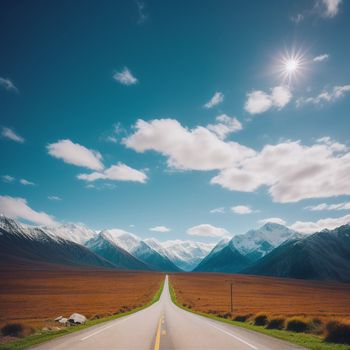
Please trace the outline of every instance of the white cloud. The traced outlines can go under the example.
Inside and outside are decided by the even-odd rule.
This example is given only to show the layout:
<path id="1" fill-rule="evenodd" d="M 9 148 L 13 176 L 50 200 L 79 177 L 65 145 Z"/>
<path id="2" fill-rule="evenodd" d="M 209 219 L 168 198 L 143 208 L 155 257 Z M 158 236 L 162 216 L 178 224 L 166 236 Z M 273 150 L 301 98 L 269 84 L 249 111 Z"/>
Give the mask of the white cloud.
<path id="1" fill-rule="evenodd" d="M 215 92 L 213 96 L 204 106 L 204 108 L 209 109 L 223 102 L 224 98 L 224 97 L 223 93 L 219 92 Z"/>
<path id="2" fill-rule="evenodd" d="M 226 229 L 218 227 L 213 226 L 209 224 L 202 224 L 200 225 L 194 226 L 186 230 L 187 234 L 195 236 L 210 237 L 220 237 L 228 235 L 229 233 Z"/>
<path id="3" fill-rule="evenodd" d="M 304 15 L 301 13 L 299 13 L 295 15 L 290 17 L 291 21 L 297 24 L 303 21 L 304 19 Z"/>
<path id="4" fill-rule="evenodd" d="M 25 179 L 20 179 L 19 181 L 22 185 L 27 186 L 33 186 L 36 184 L 32 182 Z"/>
<path id="5" fill-rule="evenodd" d="M 216 120 L 217 124 L 211 124 L 207 125 L 207 129 L 214 132 L 221 139 L 225 139 L 229 134 L 237 131 L 242 130 L 242 124 L 234 117 L 229 117 L 229 116 L 225 114 L 223 114 L 218 116 L 217 115 Z"/>
<path id="6" fill-rule="evenodd" d="M 52 225 L 56 224 L 56 223 L 53 217 L 49 215 L 44 212 L 38 212 L 32 209 L 28 206 L 27 201 L 23 198 L 16 198 L 8 196 L 0 196 L 0 213 L 6 216 L 11 217 L 23 219 L 39 225 Z"/>
<path id="7" fill-rule="evenodd" d="M 236 191 L 252 192 L 264 185 L 268 187 L 270 194 L 275 202 L 295 202 L 303 199 L 329 197 L 341 195 L 350 195 L 350 183 L 349 179 L 350 167 L 350 153 L 345 153 L 346 146 L 338 144 L 333 148 L 333 144 L 317 143 L 311 146 L 304 146 L 298 141 L 289 141 L 275 145 L 267 145 L 258 153 L 241 161 L 238 165 L 223 170 L 211 180 L 211 184 L 218 184 L 225 188 Z M 339 151 L 341 147 L 343 151 Z"/>
<path id="8" fill-rule="evenodd" d="M 165 226 L 156 226 L 148 229 L 153 232 L 158 232 L 163 233 L 171 231 L 170 228 L 169 228 Z"/>
<path id="9" fill-rule="evenodd" d="M 0 87 L 1 87 L 8 91 L 18 92 L 18 90 L 17 88 L 11 80 L 7 78 L 0 77 Z"/>
<path id="10" fill-rule="evenodd" d="M 61 159 L 66 163 L 88 168 L 94 170 L 103 170 L 102 158 L 101 154 L 97 151 L 91 150 L 79 144 L 74 144 L 69 138 L 64 140 L 60 140 L 56 143 L 48 144 L 47 147 L 48 153 L 52 156 L 56 158 Z"/>
<path id="11" fill-rule="evenodd" d="M 148 19 L 148 15 L 145 12 L 145 2 L 140 0 L 136 0 L 135 2 L 137 7 L 138 13 L 138 24 L 142 24 L 143 23 Z"/>
<path id="12" fill-rule="evenodd" d="M 296 103 L 297 107 L 300 107 L 307 104 L 312 104 L 321 106 L 327 103 L 335 102 L 345 96 L 346 93 L 350 92 L 350 85 L 345 85 L 341 86 L 335 86 L 331 89 L 327 91 L 328 90 L 324 90 L 316 96 L 312 97 L 302 97 L 297 99 Z"/>
<path id="13" fill-rule="evenodd" d="M 249 206 L 243 205 L 239 205 L 231 207 L 232 212 L 235 212 L 233 213 L 243 215 L 245 214 L 249 214 L 253 212 L 253 211 Z"/>
<path id="14" fill-rule="evenodd" d="M 146 174 L 143 172 L 130 167 L 122 163 L 118 163 L 117 165 L 114 165 L 100 172 L 95 172 L 88 174 L 78 174 L 78 179 L 84 180 L 90 182 L 102 179 L 108 180 L 119 181 L 131 181 L 145 183 L 148 179 Z"/>
<path id="15" fill-rule="evenodd" d="M 3 127 L 1 133 L 2 137 L 6 138 L 19 143 L 24 143 L 25 139 L 19 135 L 15 133 L 12 129 L 5 127 Z"/>
<path id="16" fill-rule="evenodd" d="M 298 221 L 291 225 L 290 228 L 294 229 L 296 231 L 304 233 L 313 233 L 318 232 L 325 229 L 334 229 L 340 226 L 350 223 L 350 214 L 349 214 L 342 217 L 334 218 L 329 218 L 321 219 L 315 222 L 310 222 Z"/>
<path id="17" fill-rule="evenodd" d="M 132 75 L 132 74 L 130 71 L 126 66 L 122 71 L 118 72 L 115 72 L 113 75 L 113 79 L 121 83 L 121 84 L 129 86 L 129 85 L 133 85 L 137 83 L 138 83 L 138 79 Z"/>
<path id="18" fill-rule="evenodd" d="M 217 207 L 219 208 L 215 208 L 211 210 L 210 209 L 210 213 L 213 213 L 224 214 L 226 211 L 224 207 Z"/>
<path id="19" fill-rule="evenodd" d="M 13 177 L 9 175 L 3 175 L 2 177 L 2 181 L 7 183 L 11 183 L 15 181 L 16 179 Z"/>
<path id="20" fill-rule="evenodd" d="M 322 203 L 317 205 L 304 207 L 307 209 L 313 211 L 323 211 L 328 210 L 326 211 L 339 210 L 350 210 L 350 202 L 344 202 L 340 203 L 332 204 Z"/>
<path id="21" fill-rule="evenodd" d="M 325 17 L 332 18 L 336 16 L 339 11 L 340 6 L 342 2 L 342 0 L 318 0 L 318 3 L 317 3 L 321 8 L 323 17 L 324 16 Z"/>
<path id="22" fill-rule="evenodd" d="M 48 199 L 52 201 L 61 201 L 62 199 L 61 198 L 57 196 L 51 195 L 52 196 L 48 196 Z"/>
<path id="23" fill-rule="evenodd" d="M 222 140 L 214 133 L 204 127 L 198 126 L 193 129 L 188 129 L 184 127 L 175 119 L 155 119 L 150 121 L 146 121 L 139 119 L 135 126 L 136 131 L 131 135 L 121 140 L 127 147 L 131 148 L 140 153 L 151 150 L 158 152 L 168 157 L 167 162 L 169 168 L 185 170 L 210 170 L 226 168 L 250 155 L 254 155 L 256 153 L 251 149 L 235 142 L 226 142 Z"/>
<path id="24" fill-rule="evenodd" d="M 319 55 L 313 58 L 313 61 L 316 62 L 321 62 L 325 61 L 329 59 L 329 55 L 327 54 L 323 54 Z"/>
<path id="25" fill-rule="evenodd" d="M 274 223 L 282 225 L 286 225 L 286 221 L 280 218 L 276 217 L 270 217 L 272 218 L 268 218 L 260 220 L 257 222 L 261 225 L 263 225 L 267 223 Z"/>
<path id="26" fill-rule="evenodd" d="M 253 114 L 259 114 L 265 112 L 270 109 L 274 107 L 278 109 L 282 109 L 286 105 L 288 104 L 292 97 L 292 94 L 289 88 L 285 86 L 277 86 L 272 88 L 270 94 L 260 90 L 254 90 L 247 94 L 247 99 L 244 108 L 248 113 Z"/>

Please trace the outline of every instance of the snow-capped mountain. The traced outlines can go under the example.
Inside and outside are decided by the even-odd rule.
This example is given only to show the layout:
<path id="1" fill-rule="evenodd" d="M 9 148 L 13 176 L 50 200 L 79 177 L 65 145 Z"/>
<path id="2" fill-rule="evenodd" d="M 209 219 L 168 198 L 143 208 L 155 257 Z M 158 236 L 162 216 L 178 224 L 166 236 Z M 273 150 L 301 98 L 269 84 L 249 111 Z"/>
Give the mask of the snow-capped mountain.
<path id="1" fill-rule="evenodd" d="M 258 229 L 254 230 L 249 230 L 246 234 L 238 235 L 234 236 L 231 240 L 233 244 L 241 254 L 249 257 L 252 261 L 259 259 L 270 252 L 284 242 L 289 239 L 300 238 L 302 235 L 293 230 L 290 229 L 285 226 L 275 223 L 267 223 Z"/>
<path id="2" fill-rule="evenodd" d="M 76 243 L 51 234 L 40 228 L 27 225 L 23 225 L 12 219 L 1 216 L 0 219 L 0 260 L 6 263 L 11 262 L 15 262 L 23 264 L 33 263 L 33 262 L 68 265 L 89 266 L 111 268 L 115 267 L 113 264 L 89 250 L 85 247 Z"/>
<path id="3" fill-rule="evenodd" d="M 104 230 L 98 235 L 103 235 L 103 237 L 119 247 L 120 247 L 149 266 L 151 269 L 163 271 L 178 271 L 180 270 L 167 256 L 160 253 L 145 242 L 135 235 L 126 231 L 118 229 L 112 229 L 108 230 Z"/>
<path id="4" fill-rule="evenodd" d="M 203 261 L 195 268 L 195 271 L 210 271 L 233 272 L 238 272 L 247 267 L 255 261 L 258 260 L 288 240 L 299 239 L 302 235 L 282 225 L 274 223 L 268 223 L 256 230 L 251 230 L 244 234 L 235 236 L 230 239 L 225 238 L 219 242 Z"/>
<path id="5" fill-rule="evenodd" d="M 112 262 L 116 266 L 121 269 L 142 270 L 152 270 L 149 266 L 144 263 L 119 246 L 111 240 L 110 233 L 106 232 L 107 233 L 102 232 L 85 243 L 87 244 L 85 246 L 95 253 Z"/>
<path id="6" fill-rule="evenodd" d="M 60 225 L 54 226 L 46 226 L 42 227 L 42 229 L 54 236 L 60 237 L 64 239 L 72 241 L 79 244 L 83 245 L 89 240 L 96 236 L 96 232 L 81 224 L 65 223 Z"/>
<path id="7" fill-rule="evenodd" d="M 244 273 L 282 277 L 306 279 L 331 280 L 345 282 L 350 282 L 350 224 L 331 230 L 326 230 L 310 235 L 304 235 L 302 238 L 289 240 L 284 243 L 246 269 Z"/>
<path id="8" fill-rule="evenodd" d="M 161 255 L 166 256 L 176 265 L 182 269 L 186 271 L 191 271 L 194 267 L 198 265 L 201 260 L 211 251 L 215 244 L 210 243 L 206 243 L 190 241 L 174 240 L 169 240 L 164 242 L 160 242 L 153 238 L 149 238 L 144 241 L 155 250 L 159 252 Z"/>

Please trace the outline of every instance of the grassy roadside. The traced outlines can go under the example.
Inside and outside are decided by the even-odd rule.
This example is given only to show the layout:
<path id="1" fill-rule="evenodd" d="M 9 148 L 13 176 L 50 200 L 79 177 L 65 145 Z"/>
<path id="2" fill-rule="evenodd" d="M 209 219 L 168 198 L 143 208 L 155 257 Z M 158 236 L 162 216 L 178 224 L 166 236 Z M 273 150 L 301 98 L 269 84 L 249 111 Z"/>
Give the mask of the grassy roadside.
<path id="1" fill-rule="evenodd" d="M 140 307 L 127 312 L 107 317 L 94 320 L 90 320 L 85 323 L 87 324 L 81 325 L 73 326 L 62 329 L 58 331 L 48 331 L 26 337 L 15 341 L 10 343 L 0 345 L 0 350 L 18 350 L 25 349 L 31 346 L 65 335 L 82 330 L 101 323 L 113 320 L 129 315 L 146 308 L 158 301 L 160 297 L 163 290 L 164 284 L 164 279 L 158 290 L 150 302 Z"/>
<path id="2" fill-rule="evenodd" d="M 310 334 L 300 333 L 296 333 L 283 330 L 273 330 L 267 329 L 261 326 L 257 326 L 247 323 L 234 321 L 227 319 L 221 318 L 214 315 L 208 314 L 190 309 L 178 303 L 176 298 L 176 294 L 169 279 L 169 286 L 171 298 L 175 305 L 187 311 L 215 320 L 258 332 L 305 347 L 306 348 L 314 350 L 350 350 L 350 346 L 343 344 L 337 344 L 327 343 L 323 341 L 322 337 Z"/>

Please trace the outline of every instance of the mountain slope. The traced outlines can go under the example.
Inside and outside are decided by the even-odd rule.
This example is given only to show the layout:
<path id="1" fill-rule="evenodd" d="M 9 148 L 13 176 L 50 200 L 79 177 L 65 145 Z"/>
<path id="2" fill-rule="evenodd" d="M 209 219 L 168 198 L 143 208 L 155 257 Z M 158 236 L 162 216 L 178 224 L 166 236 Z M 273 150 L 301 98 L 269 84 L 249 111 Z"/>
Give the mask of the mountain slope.
<path id="1" fill-rule="evenodd" d="M 63 239 L 72 241 L 79 244 L 83 245 L 89 240 L 96 236 L 96 233 L 92 230 L 81 224 L 65 223 L 67 224 L 63 224 L 55 226 L 46 226 L 41 228 L 46 232 L 54 236 L 63 238 Z"/>
<path id="2" fill-rule="evenodd" d="M 202 261 L 193 271 L 200 272 L 218 272 L 235 273 L 240 271 L 248 266 L 252 262 L 249 258 L 241 254 L 230 241 L 228 244 L 223 243 L 220 247 L 215 247 L 213 251 L 205 258 Z"/>
<path id="3" fill-rule="evenodd" d="M 201 262 L 205 255 L 206 257 L 213 247 L 213 244 L 209 243 L 196 242 L 192 241 L 172 240 L 167 241 L 163 242 L 159 242 L 152 238 L 150 238 L 145 240 L 146 243 L 163 256 L 167 256 L 175 265 L 186 271 L 190 271 Z"/>
<path id="4" fill-rule="evenodd" d="M 350 281 L 350 225 L 345 225 L 331 231 L 325 230 L 300 239 L 289 241 L 280 246 L 248 268 L 243 273 L 273 276 L 306 279 L 329 280 L 348 282 Z"/>
<path id="5" fill-rule="evenodd" d="M 237 235 L 232 238 L 232 242 L 239 252 L 254 261 L 259 259 L 270 252 L 284 242 L 289 239 L 294 239 L 303 237 L 302 235 L 282 225 L 274 223 L 267 223 L 258 229 L 254 230 L 250 230 L 246 233 L 241 235 Z"/>
<path id="6" fill-rule="evenodd" d="M 136 258 L 125 250 L 109 240 L 109 239 L 102 231 L 100 234 L 86 242 L 86 247 L 98 255 L 103 257 L 112 263 L 119 268 L 137 270 L 151 270 L 151 268 L 141 261 Z"/>
<path id="7" fill-rule="evenodd" d="M 1 216 L 0 219 L 0 260 L 4 263 L 19 259 L 24 260 L 66 265 L 93 266 L 109 268 L 116 267 L 110 262 L 92 252 L 87 248 L 73 242 L 57 237 L 52 236 L 41 229 L 19 224 L 17 221 Z"/>
<path id="8" fill-rule="evenodd" d="M 180 270 L 175 264 L 171 262 L 167 256 L 164 256 L 152 248 L 146 243 L 136 236 L 131 233 L 122 230 L 116 229 L 110 230 L 105 230 L 100 233 L 104 235 L 105 238 L 117 246 L 125 250 L 132 255 L 141 261 L 154 270 L 163 271 L 175 272 Z"/>

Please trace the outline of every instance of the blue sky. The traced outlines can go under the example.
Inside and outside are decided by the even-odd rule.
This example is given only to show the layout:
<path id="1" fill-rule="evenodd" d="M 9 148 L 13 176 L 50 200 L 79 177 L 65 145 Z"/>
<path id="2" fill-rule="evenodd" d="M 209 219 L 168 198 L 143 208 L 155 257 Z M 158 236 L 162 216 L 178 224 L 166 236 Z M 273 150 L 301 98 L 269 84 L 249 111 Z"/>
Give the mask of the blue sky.
<path id="1" fill-rule="evenodd" d="M 222 235 L 243 233 L 270 218 L 304 232 L 338 226 L 350 220 L 350 151 L 349 132 L 350 88 L 349 3 L 339 0 L 304 1 L 219 1 L 126 1 L 54 2 L 36 1 L 31 3 L 3 1 L 0 6 L 0 40 L 2 51 L 0 62 L 0 153 L 1 159 L 0 212 L 37 225 L 61 222 L 81 222 L 95 229 L 118 227 L 136 233 L 142 237 L 155 236 L 160 240 L 180 238 L 216 242 Z"/>

